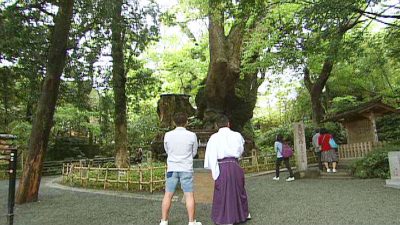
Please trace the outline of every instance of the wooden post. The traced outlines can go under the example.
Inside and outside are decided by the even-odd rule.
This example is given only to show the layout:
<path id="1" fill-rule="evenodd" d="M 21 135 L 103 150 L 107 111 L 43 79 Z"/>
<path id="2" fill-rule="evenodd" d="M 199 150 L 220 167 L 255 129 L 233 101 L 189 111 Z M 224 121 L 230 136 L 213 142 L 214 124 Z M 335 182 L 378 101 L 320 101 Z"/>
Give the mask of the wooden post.
<path id="1" fill-rule="evenodd" d="M 105 176 L 103 189 L 106 189 L 106 185 L 108 176 L 108 167 L 106 167 L 106 172 Z"/>
<path id="2" fill-rule="evenodd" d="M 151 165 L 150 170 L 150 192 L 153 193 L 153 165 Z"/>
<path id="3" fill-rule="evenodd" d="M 90 165 L 89 163 L 87 170 L 87 177 L 85 178 L 87 178 L 86 182 L 86 186 L 90 185 L 89 184 L 90 174 Z"/>
<path id="4" fill-rule="evenodd" d="M 97 184 L 99 179 L 100 173 L 100 167 L 101 169 L 100 164 L 98 167 L 96 180 L 96 184 Z"/>
<path id="5" fill-rule="evenodd" d="M 143 181 L 143 174 L 141 168 L 141 166 L 139 166 L 139 190 L 142 191 L 143 189 L 142 183 Z"/>
<path id="6" fill-rule="evenodd" d="M 80 173 L 80 182 L 81 182 L 81 186 L 83 186 L 83 180 L 82 180 L 82 166 L 80 166 L 80 168 L 79 168 L 79 173 Z M 82 164 L 81 164 L 82 165 Z"/>
<path id="7" fill-rule="evenodd" d="M 70 171 L 71 177 L 70 184 L 73 184 L 74 180 L 73 170 L 75 169 L 74 165 L 72 163 L 71 165 Z"/>
<path id="8" fill-rule="evenodd" d="M 129 169 L 126 171 L 127 180 L 126 178 L 127 183 L 126 186 L 126 190 L 129 191 L 129 184 L 130 180 L 129 182 L 130 174 L 130 172 L 131 168 L 127 168 Z"/>

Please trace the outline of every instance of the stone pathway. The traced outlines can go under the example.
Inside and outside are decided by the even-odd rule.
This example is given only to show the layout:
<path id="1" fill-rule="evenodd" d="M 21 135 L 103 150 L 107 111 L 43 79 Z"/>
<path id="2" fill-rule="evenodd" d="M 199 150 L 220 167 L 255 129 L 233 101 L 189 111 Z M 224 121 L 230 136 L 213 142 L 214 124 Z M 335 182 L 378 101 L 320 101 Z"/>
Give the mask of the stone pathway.
<path id="1" fill-rule="evenodd" d="M 385 180 L 375 179 L 362 180 L 358 179 L 343 180 L 339 179 L 332 180 L 322 179 L 305 179 L 288 182 L 281 180 L 277 182 L 272 180 L 273 175 L 261 175 L 263 176 L 247 177 L 246 186 L 249 197 L 249 206 L 253 219 L 245 224 L 250 225 L 341 225 L 355 224 L 360 225 L 400 225 L 400 189 L 384 188 Z M 79 190 L 60 187 L 51 183 L 52 178 L 44 178 L 41 186 L 39 202 L 16 206 L 15 225 L 127 225 L 131 224 L 144 225 L 158 224 L 160 213 L 162 193 L 125 193 Z M 184 204 L 176 200 L 173 204 L 171 211 L 170 225 L 187 224 L 186 210 Z M 7 208 L 7 181 L 0 181 L 0 225 L 5 225 Z M 210 218 L 211 205 L 197 203 L 197 219 L 205 225 L 212 225 Z M 182 194 L 178 192 L 177 200 L 181 198 Z M 283 172 L 282 177 L 286 176 L 288 172 Z"/>

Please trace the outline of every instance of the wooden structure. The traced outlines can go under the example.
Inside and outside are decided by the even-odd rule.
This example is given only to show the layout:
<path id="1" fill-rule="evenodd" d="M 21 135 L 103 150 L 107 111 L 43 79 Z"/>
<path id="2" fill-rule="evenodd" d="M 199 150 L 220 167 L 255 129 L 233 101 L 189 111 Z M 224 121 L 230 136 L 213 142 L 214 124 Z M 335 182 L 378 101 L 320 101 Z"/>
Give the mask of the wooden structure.
<path id="1" fill-rule="evenodd" d="M 399 110 L 395 109 L 395 108 L 381 102 L 381 99 L 378 99 L 371 101 L 350 109 L 344 112 L 339 113 L 323 121 L 329 121 L 340 122 L 345 128 L 347 132 L 347 143 L 349 144 L 365 142 L 379 142 L 378 138 L 376 126 L 376 117 L 392 113 L 399 113 Z"/>
<path id="2" fill-rule="evenodd" d="M 160 126 L 163 128 L 172 128 L 174 127 L 173 122 L 173 117 L 175 113 L 180 112 L 185 112 L 189 117 L 194 115 L 196 111 L 195 110 L 192 106 L 189 101 L 190 96 L 185 94 L 161 94 L 158 103 L 157 112 L 160 119 Z"/>

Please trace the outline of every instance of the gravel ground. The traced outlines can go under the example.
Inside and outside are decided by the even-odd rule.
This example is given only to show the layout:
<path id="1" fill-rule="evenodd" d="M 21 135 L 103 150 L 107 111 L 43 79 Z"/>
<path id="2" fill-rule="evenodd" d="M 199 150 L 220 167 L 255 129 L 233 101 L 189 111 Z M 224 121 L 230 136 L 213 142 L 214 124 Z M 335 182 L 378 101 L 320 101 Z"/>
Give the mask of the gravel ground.
<path id="1" fill-rule="evenodd" d="M 247 178 L 246 185 L 249 197 L 249 206 L 253 219 L 245 224 L 250 225 L 307 225 L 347 225 L 351 224 L 364 225 L 400 225 L 400 189 L 384 188 L 384 181 L 379 179 L 358 180 L 360 179 L 343 180 L 305 179 L 288 182 L 282 180 L 277 182 L 272 180 L 272 175 L 259 176 Z M 129 193 L 119 194 L 110 192 L 106 194 L 74 191 L 67 189 L 60 189 L 48 184 L 51 178 L 45 178 L 42 182 L 40 193 L 40 201 L 35 203 L 17 205 L 15 212 L 15 225 L 125 225 L 133 224 L 142 225 L 158 224 L 160 215 L 160 209 L 162 193 L 148 194 L 133 194 Z M 170 225 L 187 224 L 185 205 L 178 201 L 172 204 Z M 0 181 L 0 225 L 6 224 L 8 181 Z M 197 219 L 205 225 L 213 224 L 210 219 L 211 205 L 197 204 Z"/>

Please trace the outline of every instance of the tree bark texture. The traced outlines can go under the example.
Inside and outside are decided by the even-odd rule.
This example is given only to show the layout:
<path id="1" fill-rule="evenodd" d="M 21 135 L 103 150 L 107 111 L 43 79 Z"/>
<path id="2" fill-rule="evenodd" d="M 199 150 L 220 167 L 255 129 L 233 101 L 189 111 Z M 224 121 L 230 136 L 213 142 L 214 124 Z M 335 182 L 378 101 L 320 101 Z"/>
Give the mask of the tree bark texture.
<path id="1" fill-rule="evenodd" d="M 205 89 L 200 91 L 196 97 L 196 103 L 198 107 L 198 117 L 205 122 L 205 129 L 212 129 L 215 121 L 223 114 L 227 115 L 230 119 L 232 124 L 232 128 L 236 130 L 241 131 L 245 123 L 251 118 L 255 104 L 253 106 L 253 101 L 256 96 L 258 86 L 255 85 L 251 86 L 255 74 L 246 74 L 242 80 L 240 78 L 240 72 L 243 40 L 245 29 L 246 18 L 238 19 L 231 28 L 228 34 L 225 34 L 224 25 L 224 10 L 218 2 L 210 1 L 209 24 L 210 62 L 206 82 Z M 237 93 L 237 88 L 242 88 L 247 89 L 247 93 L 253 94 L 250 99 L 243 95 Z"/>
<path id="2" fill-rule="evenodd" d="M 39 100 L 35 117 L 33 123 L 29 144 L 29 152 L 19 185 L 16 197 L 16 202 L 20 204 L 23 203 L 37 201 L 44 158 L 48 143 L 50 132 L 53 125 L 53 117 L 59 90 L 60 80 L 65 64 L 68 38 L 70 30 L 73 11 L 74 0 L 61 0 L 59 3 L 59 9 L 55 19 L 53 32 L 51 37 L 51 41 L 48 55 L 46 75 Z"/>
<path id="3" fill-rule="evenodd" d="M 115 149 L 116 155 L 115 162 L 118 168 L 125 168 L 129 166 L 129 160 L 127 136 L 127 110 L 126 103 L 127 99 L 125 91 L 126 83 L 126 75 L 124 65 L 124 40 L 123 31 L 124 29 L 122 12 L 123 0 L 117 0 L 112 4 L 114 8 L 113 10 L 111 27 L 112 33 L 112 47 L 113 69 L 113 84 L 115 107 L 115 118 L 114 122 L 115 126 Z"/>

